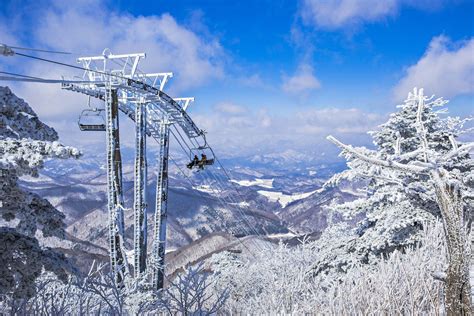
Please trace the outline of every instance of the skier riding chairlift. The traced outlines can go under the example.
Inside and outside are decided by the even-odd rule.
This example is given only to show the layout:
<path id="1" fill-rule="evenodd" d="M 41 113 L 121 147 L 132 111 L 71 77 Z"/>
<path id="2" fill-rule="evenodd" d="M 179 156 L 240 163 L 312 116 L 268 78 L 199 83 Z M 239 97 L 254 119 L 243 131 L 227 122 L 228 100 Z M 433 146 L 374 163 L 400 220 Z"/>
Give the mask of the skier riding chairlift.
<path id="1" fill-rule="evenodd" d="M 201 159 L 199 159 L 197 155 L 194 155 L 194 157 L 192 161 L 188 164 L 187 163 L 187 168 L 192 169 L 197 166 L 199 170 L 204 170 L 204 166 L 208 165 L 212 165 L 214 163 L 214 159 L 207 159 L 207 158 L 206 154 L 201 154 Z"/>
<path id="2" fill-rule="evenodd" d="M 198 163 L 198 166 L 200 170 L 204 170 L 204 165 L 208 164 L 207 163 L 207 156 L 204 154 L 201 155 L 201 159 Z"/>
<path id="3" fill-rule="evenodd" d="M 192 161 L 188 164 L 187 163 L 187 168 L 190 169 L 191 169 L 195 166 L 198 165 L 199 161 L 199 159 L 197 155 L 194 155 L 194 157 Z"/>

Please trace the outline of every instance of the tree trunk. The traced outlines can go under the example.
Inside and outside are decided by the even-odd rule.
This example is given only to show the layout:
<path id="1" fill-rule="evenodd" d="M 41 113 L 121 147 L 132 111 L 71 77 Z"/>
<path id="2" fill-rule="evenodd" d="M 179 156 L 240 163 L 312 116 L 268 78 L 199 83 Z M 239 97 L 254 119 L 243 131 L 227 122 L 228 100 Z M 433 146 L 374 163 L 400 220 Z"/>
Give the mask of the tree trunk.
<path id="1" fill-rule="evenodd" d="M 432 177 L 435 182 L 436 198 L 441 211 L 447 248 L 448 264 L 446 273 L 445 290 L 445 302 L 447 315 L 472 315 L 471 288 L 469 276 L 469 269 L 470 257 L 469 248 L 467 242 L 467 220 L 465 216 L 464 208 L 459 187 L 455 184 L 449 183 L 446 173 L 442 171 L 436 170 L 431 173 Z"/>

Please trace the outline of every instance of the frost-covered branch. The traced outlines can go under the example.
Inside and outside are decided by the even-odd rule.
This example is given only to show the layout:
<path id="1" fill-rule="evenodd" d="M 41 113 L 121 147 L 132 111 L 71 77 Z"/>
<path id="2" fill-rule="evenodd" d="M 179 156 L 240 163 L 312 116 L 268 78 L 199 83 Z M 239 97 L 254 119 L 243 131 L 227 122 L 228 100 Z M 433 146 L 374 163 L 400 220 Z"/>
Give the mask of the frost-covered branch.
<path id="1" fill-rule="evenodd" d="M 464 119 L 444 120 L 440 118 L 438 112 L 433 111 L 433 107 L 447 103 L 441 99 L 432 100 L 423 96 L 423 89 L 417 90 L 416 87 L 402 106 L 400 112 L 391 115 L 389 121 L 381 126 L 381 130 L 373 133 L 377 151 L 369 151 L 364 148 L 355 148 L 341 142 L 332 136 L 327 136 L 329 140 L 338 146 L 349 161 L 350 172 L 356 174 L 361 172 L 371 176 L 375 190 L 373 195 L 366 201 L 371 203 L 374 209 L 367 208 L 366 225 L 360 226 L 359 234 L 363 239 L 369 232 L 373 233 L 385 222 L 381 219 L 390 218 L 390 214 L 383 210 L 390 210 L 405 202 L 401 194 L 396 195 L 385 190 L 385 183 L 376 177 L 380 175 L 369 171 L 375 167 L 388 171 L 394 179 L 404 180 L 400 187 L 414 205 L 407 204 L 405 217 L 415 225 L 420 223 L 410 218 L 419 208 L 427 213 L 440 216 L 443 222 L 447 247 L 448 266 L 446 271 L 446 303 L 448 314 L 468 314 L 472 312 L 469 275 L 469 264 L 470 260 L 468 236 L 470 224 L 472 207 L 469 197 L 473 195 L 473 187 L 468 182 L 473 171 L 474 163 L 469 154 L 474 147 L 474 143 L 460 144 L 457 138 L 463 131 L 458 127 L 464 124 Z M 355 210 L 360 209 L 355 202 L 347 208 Z"/>
<path id="2" fill-rule="evenodd" d="M 434 166 L 429 163 L 421 163 L 418 165 L 411 165 L 395 162 L 397 161 L 388 161 L 368 156 L 362 153 L 355 148 L 350 145 L 347 145 L 341 142 L 331 135 L 326 138 L 339 147 L 344 151 L 357 158 L 367 163 L 379 166 L 398 170 L 404 172 L 420 173 L 424 173 Z"/>
<path id="3" fill-rule="evenodd" d="M 6 139 L 4 140 L 0 140 L 0 169 L 13 169 L 17 170 L 18 175 L 27 174 L 36 174 L 38 168 L 42 168 L 45 158 L 58 158 L 62 159 L 73 158 L 77 158 L 81 155 L 80 151 L 73 147 L 65 146 L 56 141 L 52 142 L 44 141 L 37 141 L 26 139 L 22 139 L 18 140 L 14 139 Z"/>

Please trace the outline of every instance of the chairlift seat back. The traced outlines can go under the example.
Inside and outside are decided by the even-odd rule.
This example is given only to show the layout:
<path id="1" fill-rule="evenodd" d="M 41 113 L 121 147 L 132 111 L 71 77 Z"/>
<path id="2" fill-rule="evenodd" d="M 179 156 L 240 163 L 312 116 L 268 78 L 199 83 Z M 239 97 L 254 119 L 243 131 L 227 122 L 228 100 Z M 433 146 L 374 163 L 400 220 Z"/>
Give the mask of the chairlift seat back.
<path id="1" fill-rule="evenodd" d="M 214 159 L 209 159 L 205 161 L 205 165 L 213 165 L 214 163 Z"/>
<path id="2" fill-rule="evenodd" d="M 80 131 L 105 131 L 106 129 L 105 119 L 102 114 L 103 110 L 92 109 L 90 110 L 87 109 L 82 111 L 81 115 L 79 117 L 78 124 Z"/>
<path id="3" fill-rule="evenodd" d="M 106 129 L 106 128 L 105 124 L 95 124 L 97 125 L 91 124 L 83 124 L 79 123 L 79 127 L 81 131 L 105 131 Z"/>

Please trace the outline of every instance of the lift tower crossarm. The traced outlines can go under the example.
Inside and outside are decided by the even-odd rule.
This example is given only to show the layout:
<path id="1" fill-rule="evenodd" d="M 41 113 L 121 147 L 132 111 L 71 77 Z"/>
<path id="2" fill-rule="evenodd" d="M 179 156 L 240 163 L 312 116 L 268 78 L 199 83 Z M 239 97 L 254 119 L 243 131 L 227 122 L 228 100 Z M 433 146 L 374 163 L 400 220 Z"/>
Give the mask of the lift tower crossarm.
<path id="1" fill-rule="evenodd" d="M 180 105 L 180 104 L 164 92 L 145 83 L 136 80 L 128 79 L 126 85 L 131 89 L 143 93 L 148 101 L 149 101 L 157 108 L 155 109 L 166 114 L 172 123 L 177 123 L 183 130 L 189 138 L 196 138 L 204 135 L 203 131 L 199 129 L 187 113 Z"/>
<path id="2" fill-rule="evenodd" d="M 185 112 L 190 104 L 191 103 L 195 101 L 194 97 L 187 97 L 185 98 L 174 98 L 174 99 L 181 107 Z"/>
<path id="3" fill-rule="evenodd" d="M 159 90 L 163 90 L 165 85 L 169 79 L 173 77 L 173 73 L 171 72 L 167 72 L 165 73 L 148 73 L 144 74 L 140 73 L 135 75 L 135 78 L 139 80 L 144 81 L 143 78 L 145 78 L 145 82 L 149 82 L 150 85 L 156 88 L 158 84 L 158 86 Z"/>
<path id="4" fill-rule="evenodd" d="M 120 77 L 134 78 L 137 70 L 140 59 L 147 57 L 144 53 L 121 54 L 117 55 L 111 54 L 109 50 L 105 49 L 102 55 L 98 56 L 84 57 L 77 58 L 77 62 L 82 64 L 85 69 L 83 77 L 87 77 L 89 80 L 93 81 L 99 78 L 105 78 L 110 76 L 107 72 L 108 61 L 111 61 L 119 65 L 119 68 L 110 71 L 110 74 Z"/>

